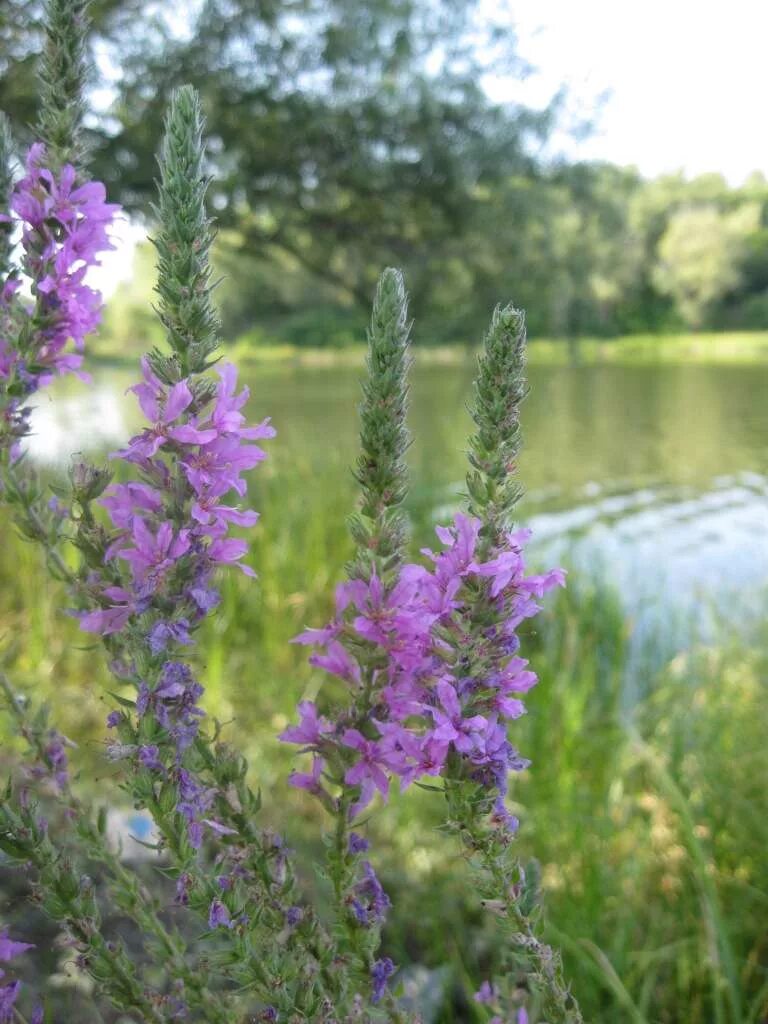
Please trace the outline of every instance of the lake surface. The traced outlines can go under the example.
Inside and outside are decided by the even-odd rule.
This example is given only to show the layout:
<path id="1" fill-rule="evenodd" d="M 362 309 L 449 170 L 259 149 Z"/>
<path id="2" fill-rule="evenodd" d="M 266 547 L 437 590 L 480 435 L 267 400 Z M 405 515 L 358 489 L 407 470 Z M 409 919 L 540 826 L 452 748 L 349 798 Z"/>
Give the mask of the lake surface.
<path id="1" fill-rule="evenodd" d="M 768 570 L 768 366 L 663 365 L 653 366 L 592 365 L 530 368 L 531 393 L 523 409 L 524 451 L 519 471 L 526 490 L 518 517 L 534 529 L 537 558 L 561 562 L 581 572 L 600 572 L 620 586 L 627 606 L 645 628 L 678 629 L 681 621 L 695 619 L 699 625 L 720 616 L 742 625 L 762 609 Z M 246 373 L 252 394 L 249 411 L 253 419 L 271 415 L 279 436 L 270 446 L 273 486 L 298 463 L 306 469 L 310 488 L 349 487 L 349 466 L 356 455 L 356 409 L 359 398 L 359 369 L 280 366 Z M 413 374 L 411 427 L 415 439 L 410 454 L 413 482 L 410 506 L 420 540 L 430 523 L 452 513 L 461 493 L 473 364 L 417 366 Z M 31 453 L 38 461 L 61 464 L 77 448 L 94 455 L 120 445 L 139 421 L 133 397 L 124 393 L 131 377 L 123 372 L 98 370 L 89 388 L 69 382 L 39 407 Z"/>

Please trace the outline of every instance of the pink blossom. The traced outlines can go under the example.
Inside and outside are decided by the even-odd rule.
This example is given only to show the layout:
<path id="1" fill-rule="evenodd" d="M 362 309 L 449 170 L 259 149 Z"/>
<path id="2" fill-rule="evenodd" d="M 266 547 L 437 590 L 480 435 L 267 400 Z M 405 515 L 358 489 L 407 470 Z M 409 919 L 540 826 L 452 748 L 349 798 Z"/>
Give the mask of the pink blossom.
<path id="1" fill-rule="evenodd" d="M 306 747 L 318 746 L 321 742 L 323 735 L 331 731 L 331 726 L 327 719 L 318 715 L 317 707 L 313 701 L 301 701 L 298 706 L 300 721 L 297 726 L 290 726 L 280 734 L 279 739 L 285 742 L 300 744 Z"/>
<path id="2" fill-rule="evenodd" d="M 292 772 L 289 777 L 289 783 L 296 788 L 304 789 L 310 792 L 319 793 L 322 788 L 320 782 L 324 768 L 324 762 L 322 758 L 318 757 L 314 757 L 312 763 L 312 769 L 310 773 L 306 773 Z"/>

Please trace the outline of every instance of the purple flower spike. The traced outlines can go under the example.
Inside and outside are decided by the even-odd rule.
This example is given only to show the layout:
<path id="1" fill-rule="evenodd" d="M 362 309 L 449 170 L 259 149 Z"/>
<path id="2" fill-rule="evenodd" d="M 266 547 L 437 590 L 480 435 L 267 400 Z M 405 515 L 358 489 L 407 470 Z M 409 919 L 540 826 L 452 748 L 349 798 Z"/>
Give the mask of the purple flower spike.
<path id="1" fill-rule="evenodd" d="M 210 906 L 208 922 L 209 928 L 214 929 L 220 927 L 225 927 L 230 929 L 234 927 L 229 911 L 225 905 L 219 900 L 213 900 Z"/>
<path id="2" fill-rule="evenodd" d="M 492 799 L 491 824 L 513 833 L 518 823 L 504 806 L 508 772 L 522 771 L 527 765 L 507 739 L 507 724 L 526 712 L 521 698 L 538 680 L 519 654 L 518 625 L 539 610 L 535 598 L 565 581 L 561 570 L 526 577 L 523 553 L 526 531 L 508 533 L 481 559 L 476 558 L 481 531 L 481 519 L 459 514 L 451 526 L 436 528 L 443 550 L 423 552 L 432 565 L 404 564 L 397 577 L 386 585 L 374 574 L 368 581 L 353 579 L 336 588 L 336 616 L 325 628 L 304 630 L 294 641 L 315 647 L 309 662 L 349 683 L 353 709 L 361 678 L 372 678 L 369 720 L 358 728 L 347 728 L 346 710 L 335 724 L 319 718 L 313 703 L 300 704 L 300 723 L 282 732 L 281 739 L 321 753 L 331 764 L 345 764 L 344 783 L 358 789 L 349 811 L 352 819 L 367 807 L 377 791 L 386 798 L 391 779 L 398 778 L 402 790 L 423 776 L 441 776 L 457 757 L 470 777 L 486 785 Z M 476 630 L 470 612 L 480 593 L 487 604 L 488 626 Z M 293 775 L 293 783 L 316 792 L 315 777 Z M 357 755 L 350 765 L 349 749 Z"/>
<path id="3" fill-rule="evenodd" d="M 30 949 L 35 948 L 34 944 L 16 941 L 9 938 L 7 930 L 5 930 L 0 933 L 0 962 L 9 962 Z"/>
<path id="4" fill-rule="evenodd" d="M 388 956 L 375 961 L 371 969 L 371 975 L 373 986 L 373 990 L 371 1000 L 372 1004 L 378 1004 L 383 997 L 386 990 L 389 979 L 395 972 L 396 968 L 392 960 Z"/>
<path id="5" fill-rule="evenodd" d="M 21 982 L 18 980 L 5 985 L 0 985 L 0 1024 L 11 1024 L 14 1018 L 15 1014 L 14 1006 L 21 988 Z"/>
<path id="6" fill-rule="evenodd" d="M 495 989 L 491 982 L 484 980 L 481 985 L 479 990 L 474 995 L 474 1000 L 478 1003 L 484 1005 L 490 1005 L 496 1000 L 497 994 Z"/>

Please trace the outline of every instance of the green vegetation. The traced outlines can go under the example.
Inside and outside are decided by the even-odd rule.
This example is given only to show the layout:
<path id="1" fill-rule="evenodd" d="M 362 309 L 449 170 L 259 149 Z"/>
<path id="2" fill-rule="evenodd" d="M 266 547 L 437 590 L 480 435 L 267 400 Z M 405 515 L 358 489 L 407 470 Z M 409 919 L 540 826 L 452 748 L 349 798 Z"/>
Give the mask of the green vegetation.
<path id="1" fill-rule="evenodd" d="M 470 268 L 437 251 L 428 258 L 436 274 L 418 309 L 421 349 L 475 343 L 469 326 L 482 305 L 493 303 L 507 289 L 529 312 L 533 360 L 541 350 L 536 339 L 603 339 L 612 342 L 626 335 L 644 337 L 649 353 L 657 340 L 662 359 L 678 344 L 697 355 L 709 341 L 692 333 L 690 343 L 661 344 L 663 336 L 687 331 L 728 333 L 739 337 L 738 358 L 742 358 L 744 337 L 768 325 L 768 182 L 757 177 L 740 189 L 730 189 L 715 175 L 688 182 L 674 177 L 646 183 L 630 172 L 597 166 L 572 168 L 540 177 L 535 183 L 511 182 L 503 187 L 519 197 L 506 199 L 518 219 L 508 218 L 492 199 L 468 245 L 471 253 L 482 254 L 487 267 L 512 268 L 483 285 Z M 216 250 L 217 271 L 223 279 L 216 295 L 222 309 L 225 337 L 244 355 L 272 349 L 345 350 L 363 345 L 365 317 L 363 309 L 336 289 L 323 289 L 297 265 L 279 261 L 270 265 L 241 250 L 242 234 L 229 230 L 219 238 Z M 151 289 L 151 256 L 148 246 L 138 246 L 135 275 L 130 284 L 119 288 L 109 307 L 104 344 L 121 350 L 139 351 L 156 330 L 146 311 Z M 447 308 L 463 311 L 453 318 L 440 315 Z M 560 358 L 568 359 L 568 346 L 560 345 Z M 550 202 L 557 195 L 562 217 Z M 500 234 L 493 223 L 505 225 Z"/>
<path id="2" fill-rule="evenodd" d="M 541 863 L 550 939 L 562 948 L 587 1018 L 593 1024 L 760 1023 L 766 1014 L 764 923 L 768 889 L 765 842 L 768 706 L 763 697 L 768 671 L 765 630 L 735 632 L 729 617 L 702 643 L 688 644 L 683 629 L 670 640 L 667 625 L 645 631 L 594 565 L 572 569 L 567 590 L 550 603 L 526 643 L 543 681 L 530 697 L 530 713 L 515 726 L 518 745 L 535 762 L 515 791 L 522 823 L 520 853 Z M 292 753 L 274 737 L 293 717 L 297 699 L 314 697 L 323 679 L 288 640 L 306 625 L 326 622 L 334 584 L 353 552 L 344 521 L 354 496 L 355 403 L 359 398 L 358 369 L 265 366 L 251 370 L 252 419 L 273 411 L 279 434 L 254 481 L 253 504 L 263 515 L 251 538 L 258 581 L 227 577 L 222 612 L 208 625 L 201 650 L 210 708 L 248 752 L 265 801 L 264 818 L 289 836 L 307 875 L 320 833 L 317 807 L 285 786 Z M 765 388 L 765 367 L 653 365 L 532 368 L 533 393 L 525 405 L 522 477 L 532 493 L 559 482 L 566 496 L 524 499 L 523 513 L 572 507 L 585 482 L 627 479 L 638 489 L 653 478 L 705 488 L 718 472 L 758 468 L 768 425 L 759 399 Z M 464 904 L 465 868 L 435 831 L 434 800 L 414 789 L 374 817 L 376 849 L 387 853 L 383 879 L 396 906 L 385 936 L 387 954 L 426 966 L 440 1006 L 438 1024 L 472 1022 L 474 1009 L 466 979 L 470 968 L 491 969 L 495 957 L 488 929 Z M 60 590 L 40 572 L 39 554 L 4 525 L 6 541 L 0 560 L 0 631 L 8 675 L 40 695 L 55 695 L 62 729 L 79 743 L 86 767 L 82 784 L 97 791 L 105 769 L 102 747 L 106 672 L 74 622 L 62 614 Z M 469 421 L 459 414 L 468 394 L 471 368 L 421 364 L 414 373 L 411 424 L 416 440 L 409 456 L 420 484 L 408 501 L 416 548 L 429 542 L 436 510 L 454 502 Z M 638 445 L 651 413 L 665 443 Z M 107 375 L 120 396 L 128 380 Z M 20 901 L 6 904 L 9 913 L 28 913 Z M 765 608 L 768 598 L 754 591 L 754 603 Z M 657 532 L 665 529 L 662 497 Z M 655 600 L 675 601 L 666 591 Z"/>
<path id="3" fill-rule="evenodd" d="M 628 717 L 621 714 L 622 683 L 632 627 L 612 592 L 581 577 L 549 607 L 531 640 L 542 681 L 515 736 L 535 763 L 515 791 L 523 824 L 519 851 L 540 861 L 551 939 L 561 945 L 587 1019 L 598 1024 L 760 1022 L 768 1011 L 764 969 L 764 921 L 767 899 L 764 773 L 768 772 L 765 635 L 736 643 L 725 632 L 710 644 L 679 653 L 644 683 L 649 693 Z M 271 480 L 257 497 L 265 517 L 254 552 L 261 582 L 227 580 L 223 613 L 207 633 L 204 655 L 211 708 L 248 749 L 265 799 L 265 814 L 307 860 L 319 833 L 314 802 L 284 788 L 291 755 L 274 739 L 301 694 L 313 695 L 320 681 L 286 639 L 305 622 L 322 622 L 330 589 L 350 551 L 343 523 L 347 494 L 324 494 L 307 517 L 303 497 L 312 475 L 297 468 L 290 491 L 284 477 L 278 500 Z M 396 907 L 385 937 L 388 953 L 435 969 L 442 1024 L 475 1019 L 464 979 L 470 966 L 490 967 L 495 957 L 486 928 L 462 904 L 463 868 L 434 831 L 434 800 L 412 791 L 374 818 L 376 848 L 387 857 L 384 881 Z M 82 648 L 82 635 L 60 614 L 57 587 L 42 580 L 35 549 L 11 539 L 0 562 L 4 656 L 20 681 L 56 698 L 68 730 L 99 767 L 103 716 L 100 660 Z M 98 790 L 98 774 L 84 781 Z"/>
<path id="4" fill-rule="evenodd" d="M 163 18 L 153 0 L 101 0 L 93 5 L 92 52 L 98 56 L 98 116 L 88 120 L 94 172 L 130 212 L 153 223 L 154 147 L 168 96 L 174 86 L 189 80 L 199 89 L 211 127 L 212 208 L 221 230 L 217 253 L 224 336 L 256 349 L 268 343 L 306 348 L 345 347 L 361 343 L 375 280 L 384 265 L 403 266 L 414 300 L 412 312 L 421 327 L 419 345 L 466 344 L 490 307 L 510 299 L 526 310 L 531 338 L 607 337 L 685 330 L 759 330 L 768 327 L 768 181 L 759 173 L 733 188 L 718 174 L 643 180 L 635 170 L 604 164 L 551 163 L 535 155 L 559 123 L 557 105 L 544 111 L 491 103 L 479 84 L 496 59 L 506 72 L 526 66 L 511 25 L 492 25 L 476 0 L 271 0 L 206 0 L 186 6 L 186 20 Z M 6 0 L 0 32 L 0 105 L 11 117 L 18 142 L 25 142 L 38 100 L 32 78 L 40 0 Z M 153 332 L 145 304 L 150 261 L 142 255 L 136 281 L 120 298 L 111 319 L 117 347 Z"/>
<path id="5" fill-rule="evenodd" d="M 567 344 L 560 340 L 541 338 L 530 341 L 528 348 L 528 364 L 565 366 L 577 364 L 614 363 L 619 365 L 673 363 L 724 363 L 743 364 L 768 362 L 768 331 L 724 331 L 679 333 L 621 335 L 614 338 L 580 337 Z M 241 366 L 257 368 L 285 365 L 313 367 L 361 367 L 365 356 L 365 345 L 356 342 L 337 347 L 315 347 L 290 343 L 261 331 L 255 331 L 230 342 L 227 356 Z M 93 357 L 94 362 L 117 366 L 133 365 L 145 338 L 155 339 L 156 331 L 142 331 L 134 326 L 132 319 L 121 316 L 122 296 L 118 296 L 113 313 L 108 313 L 105 332 Z M 415 357 L 419 365 L 465 365 L 475 351 L 474 346 L 441 344 L 417 349 Z"/>

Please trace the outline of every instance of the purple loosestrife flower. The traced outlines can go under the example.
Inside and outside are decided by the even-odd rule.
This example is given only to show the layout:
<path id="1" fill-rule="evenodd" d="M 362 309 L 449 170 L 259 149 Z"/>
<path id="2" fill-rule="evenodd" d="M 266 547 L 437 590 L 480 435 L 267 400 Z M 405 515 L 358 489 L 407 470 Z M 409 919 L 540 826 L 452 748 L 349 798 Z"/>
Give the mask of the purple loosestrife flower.
<path id="1" fill-rule="evenodd" d="M 220 900 L 213 900 L 210 906 L 208 921 L 209 928 L 214 929 L 220 927 L 225 927 L 229 929 L 234 927 L 229 910 Z"/>
<path id="2" fill-rule="evenodd" d="M 136 706 L 140 718 L 150 713 L 168 734 L 176 749 L 177 761 L 191 744 L 197 734 L 200 720 L 205 714 L 196 704 L 203 693 L 203 688 L 194 678 L 188 665 L 179 661 L 165 661 L 156 685 L 152 691 L 146 683 L 140 683 Z"/>
<path id="3" fill-rule="evenodd" d="M 311 772 L 307 773 L 292 772 L 289 777 L 289 783 L 295 787 L 319 795 L 322 790 L 321 780 L 324 767 L 324 761 L 319 757 L 313 757 Z"/>
<path id="4" fill-rule="evenodd" d="M 175 888 L 175 894 L 174 901 L 177 905 L 184 906 L 188 905 L 189 901 L 189 892 L 193 884 L 193 880 L 190 874 L 186 873 L 182 873 L 177 880 Z"/>
<path id="5" fill-rule="evenodd" d="M 163 771 L 163 765 L 159 758 L 159 749 L 157 745 L 153 744 L 139 747 L 138 754 L 139 761 L 142 766 L 152 771 Z"/>
<path id="6" fill-rule="evenodd" d="M 0 285 L 0 398 L 1 404 L 0 445 L 4 438 L 13 459 L 19 454 L 19 439 L 28 432 L 29 411 L 25 398 L 49 383 L 53 376 L 80 371 L 85 338 L 100 322 L 102 296 L 83 282 L 89 268 L 99 264 L 98 254 L 113 247 L 106 232 L 120 207 L 105 202 L 105 188 L 100 182 L 86 182 L 77 186 L 75 167 L 66 163 L 56 175 L 46 167 L 46 148 L 38 141 L 28 151 L 25 175 L 16 183 L 10 198 L 11 216 L 0 215 L 8 230 L 18 224 L 21 229 L 21 273 L 30 279 L 33 301 L 30 305 L 20 296 L 21 281 L 15 270 Z"/>
<path id="7" fill-rule="evenodd" d="M 15 1015 L 15 1004 L 21 988 L 21 982 L 17 980 L 6 984 L 0 984 L 0 1024 L 10 1024 Z M 3 930 L 0 934 L 0 963 L 8 963 L 28 950 L 34 948 L 34 944 L 26 943 L 13 940 L 8 936 L 7 930 Z M 0 968 L 0 979 L 4 978 L 4 971 Z"/>
<path id="8" fill-rule="evenodd" d="M 506 724 L 526 711 L 520 697 L 536 683 L 536 676 L 518 654 L 517 626 L 540 609 L 535 599 L 565 580 L 561 569 L 538 576 L 526 576 L 522 545 L 528 532 L 507 533 L 489 558 L 478 562 L 475 555 L 482 524 L 479 519 L 458 513 L 452 526 L 436 528 L 443 547 L 437 553 L 425 549 L 427 564 L 404 564 L 388 589 L 374 573 L 368 581 L 353 580 L 337 588 L 336 617 L 325 629 L 304 631 L 296 640 L 319 648 L 311 663 L 356 685 L 363 670 L 357 659 L 373 656 L 376 666 L 370 716 L 364 734 L 360 729 L 337 727 L 318 717 L 314 705 L 300 705 L 301 723 L 282 732 L 281 739 L 321 753 L 325 759 L 344 765 L 343 779 L 358 794 L 350 809 L 353 816 L 366 807 L 376 791 L 386 798 L 391 777 L 398 777 L 403 788 L 422 775 L 443 775 L 449 756 L 458 757 L 467 774 L 488 787 L 495 800 L 493 821 L 511 829 L 517 821 L 502 809 L 508 771 L 520 771 L 528 765 L 508 741 Z M 464 621 L 477 591 L 487 580 L 494 625 L 479 637 Z M 470 658 L 477 666 L 471 679 L 465 674 Z M 293 774 L 305 788 L 312 788 L 305 776 Z"/>
<path id="9" fill-rule="evenodd" d="M 151 425 L 132 439 L 128 447 L 118 454 L 127 461 L 143 465 L 156 455 L 161 446 L 175 442 L 199 444 L 214 440 L 218 433 L 214 430 L 200 431 L 191 423 L 177 422 L 194 400 L 187 380 L 182 380 L 167 390 L 152 371 L 147 358 L 143 356 L 141 364 L 144 381 L 130 389 L 137 395 L 142 411 Z"/>
<path id="10" fill-rule="evenodd" d="M 285 742 L 297 743 L 308 748 L 318 747 L 322 741 L 323 734 L 331 731 L 331 726 L 327 719 L 318 715 L 317 708 L 313 701 L 301 701 L 298 706 L 300 717 L 300 722 L 298 726 L 289 727 L 280 734 L 279 738 Z"/>
<path id="11" fill-rule="evenodd" d="M 67 746 L 74 746 L 73 742 L 69 740 L 55 729 L 50 729 L 47 734 L 41 760 L 29 769 L 30 776 L 37 779 L 50 779 L 58 792 L 62 791 L 67 785 L 69 781 L 69 771 L 68 756 L 66 750 Z"/>
<path id="12" fill-rule="evenodd" d="M 348 846 L 349 852 L 353 854 L 367 852 L 370 846 L 369 841 L 355 832 L 351 832 L 349 837 Z"/>
<path id="13" fill-rule="evenodd" d="M 348 784 L 359 786 L 362 792 L 368 792 L 372 795 L 373 788 L 378 790 L 382 796 L 387 797 L 389 783 L 385 769 L 388 763 L 384 760 L 382 748 L 374 741 L 366 739 L 357 729 L 347 729 L 342 736 L 341 743 L 346 747 L 353 749 L 360 755 L 359 760 L 345 773 L 345 780 Z"/>
<path id="14" fill-rule="evenodd" d="M 371 970 L 372 986 L 372 996 L 371 1001 L 375 1004 L 379 1003 L 384 996 L 388 983 L 390 977 L 394 974 L 396 969 L 392 960 L 388 956 L 375 961 L 372 966 Z"/>
<path id="15" fill-rule="evenodd" d="M 474 999 L 478 1004 L 488 1005 L 492 1004 L 497 998 L 497 993 L 492 983 L 484 979 L 479 989 L 474 995 Z"/>
<path id="16" fill-rule="evenodd" d="M 21 988 L 21 983 L 19 980 L 6 984 L 0 984 L 0 1024 L 10 1024 L 14 1020 L 15 1012 L 15 1004 Z M 0 970 L 0 980 L 3 976 L 3 972 Z"/>
<path id="17" fill-rule="evenodd" d="M 370 862 L 365 860 L 362 864 L 363 876 L 353 889 L 351 904 L 354 915 L 358 922 L 368 928 L 374 924 L 382 924 L 391 905 L 390 900 L 383 888 Z"/>
<path id="18" fill-rule="evenodd" d="M 9 962 L 30 949 L 35 948 L 34 944 L 16 941 L 11 939 L 8 934 L 7 930 L 3 930 L 0 934 L 0 961 L 5 963 Z"/>

